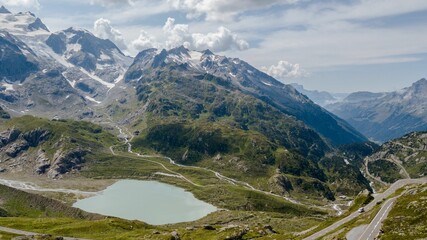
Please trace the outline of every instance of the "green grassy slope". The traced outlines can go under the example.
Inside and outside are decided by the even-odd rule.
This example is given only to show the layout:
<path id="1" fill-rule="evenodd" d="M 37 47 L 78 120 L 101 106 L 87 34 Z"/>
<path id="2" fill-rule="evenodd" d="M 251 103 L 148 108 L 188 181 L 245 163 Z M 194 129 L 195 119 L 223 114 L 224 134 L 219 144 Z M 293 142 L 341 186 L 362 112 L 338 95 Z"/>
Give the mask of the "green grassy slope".
<path id="1" fill-rule="evenodd" d="M 384 223 L 382 230 L 385 232 L 381 235 L 381 239 L 387 240 L 396 239 L 423 239 L 427 238 L 427 185 L 423 185 L 408 191 L 408 192 L 398 199 Z"/>
<path id="2" fill-rule="evenodd" d="M 55 217 L 66 217 L 80 219 L 101 219 L 103 216 L 87 213 L 78 209 L 70 207 L 58 201 L 54 200 L 35 194 L 29 193 L 2 185 L 0 185 L 0 216 L 5 217 L 30 217 L 39 218 L 44 217 L 48 218 Z"/>

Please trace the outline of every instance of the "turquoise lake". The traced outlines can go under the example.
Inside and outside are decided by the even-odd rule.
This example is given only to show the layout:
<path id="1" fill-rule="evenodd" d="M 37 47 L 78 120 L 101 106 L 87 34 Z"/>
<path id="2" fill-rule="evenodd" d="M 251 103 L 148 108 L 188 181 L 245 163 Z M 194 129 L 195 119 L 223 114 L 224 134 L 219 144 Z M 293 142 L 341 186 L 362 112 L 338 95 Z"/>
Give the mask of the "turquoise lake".
<path id="1" fill-rule="evenodd" d="M 118 217 L 130 220 L 140 220 L 150 224 L 157 225 L 191 221 L 199 219 L 218 209 L 215 206 L 196 199 L 193 194 L 182 189 L 174 186 L 154 181 L 120 180 L 107 188 L 95 196 L 77 201 L 73 206 L 88 212 L 97 213 L 104 215 Z"/>

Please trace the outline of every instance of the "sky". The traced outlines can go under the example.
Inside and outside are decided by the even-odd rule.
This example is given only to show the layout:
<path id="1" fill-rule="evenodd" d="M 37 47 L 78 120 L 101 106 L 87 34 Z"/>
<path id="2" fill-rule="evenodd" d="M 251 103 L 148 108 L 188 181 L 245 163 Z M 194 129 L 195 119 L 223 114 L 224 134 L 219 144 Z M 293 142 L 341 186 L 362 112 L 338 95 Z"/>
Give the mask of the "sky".
<path id="1" fill-rule="evenodd" d="M 41 18 L 51 31 L 59 31 L 72 26 L 88 29 L 99 37 L 110 39 L 127 54 L 134 55 L 141 50 L 152 47 L 161 48 L 171 48 L 182 45 L 193 50 L 203 50 L 209 48 L 217 54 L 240 58 L 285 83 L 300 83 L 307 89 L 335 92 L 373 91 L 378 92 L 399 90 L 422 78 L 427 78 L 427 0 L 421 0 L 214 0 L 43 0 L 0 0 L 0 5 L 4 5 L 13 12 L 24 11 L 31 11 Z"/>

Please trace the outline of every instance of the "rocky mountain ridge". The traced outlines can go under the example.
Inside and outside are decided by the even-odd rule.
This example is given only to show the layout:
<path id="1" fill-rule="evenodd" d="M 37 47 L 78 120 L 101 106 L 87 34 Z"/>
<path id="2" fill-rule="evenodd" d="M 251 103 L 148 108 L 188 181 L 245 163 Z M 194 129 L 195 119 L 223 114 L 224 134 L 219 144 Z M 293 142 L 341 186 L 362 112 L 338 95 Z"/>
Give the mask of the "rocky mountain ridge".
<path id="1" fill-rule="evenodd" d="M 327 109 L 347 121 L 358 130 L 371 139 L 376 141 L 383 142 L 400 137 L 408 133 L 415 131 L 423 131 L 427 130 L 427 79 L 421 79 L 410 86 L 399 91 L 386 93 L 375 93 L 363 92 L 351 94 L 342 102 L 333 104 L 326 106 Z"/>
<path id="2" fill-rule="evenodd" d="M 131 59 L 123 54 L 111 41 L 97 38 L 91 33 L 81 29 L 71 28 L 55 33 L 51 33 L 41 20 L 30 12 L 14 14 L 4 10 L 0 15 L 0 35 L 1 47 L 7 54 L 2 57 L 0 84 L 0 98 L 9 108 L 15 110 L 11 114 L 19 115 L 23 113 L 53 117 L 58 116 L 69 118 L 85 117 L 91 106 L 98 104 L 107 97 L 108 92 L 121 80 L 125 70 L 130 63 Z"/>
<path id="3" fill-rule="evenodd" d="M 241 60 L 236 58 L 229 58 L 217 55 L 208 50 L 200 52 L 196 51 L 191 51 L 183 47 L 179 47 L 171 50 L 164 50 L 150 49 L 143 51 L 137 55 L 134 62 L 126 73 L 125 78 L 125 82 L 141 82 L 145 76 L 154 72 L 169 71 L 176 71 L 181 75 L 189 77 L 196 77 L 203 78 L 207 76 L 212 76 L 218 80 L 223 87 L 229 87 L 256 98 L 288 115 L 296 118 L 315 130 L 328 140 L 331 144 L 341 144 L 361 141 L 365 141 L 366 139 L 345 122 L 316 105 L 309 99 L 297 91 L 290 85 L 285 85 Z"/>

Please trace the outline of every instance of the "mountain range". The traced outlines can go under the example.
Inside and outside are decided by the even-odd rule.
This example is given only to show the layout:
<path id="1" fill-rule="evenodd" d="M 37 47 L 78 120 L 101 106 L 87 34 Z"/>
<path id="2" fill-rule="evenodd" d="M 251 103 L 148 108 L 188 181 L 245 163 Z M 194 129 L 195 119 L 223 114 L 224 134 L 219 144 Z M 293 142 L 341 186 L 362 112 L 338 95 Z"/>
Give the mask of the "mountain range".
<path id="1" fill-rule="evenodd" d="M 98 105 L 118 96 L 117 89 L 129 88 L 131 80 L 137 80 L 141 72 L 168 68 L 172 66 L 186 75 L 203 75 L 208 74 L 225 81 L 246 95 L 250 95 L 288 115 L 294 117 L 316 131 L 331 144 L 340 144 L 367 140 L 346 123 L 313 103 L 290 86 L 281 83 L 239 59 L 222 57 L 214 54 L 209 51 L 201 52 L 190 51 L 182 47 L 170 50 L 145 50 L 136 56 L 132 64 L 132 58 L 126 56 L 109 40 L 99 39 L 86 30 L 71 28 L 55 33 L 50 33 L 47 27 L 31 12 L 17 14 L 7 13 L 0 14 L 0 21 L 2 21 L 2 40 L 8 43 L 1 46 L 9 53 L 2 58 L 2 66 L 12 66 L 15 68 L 7 68 L 9 72 L 2 75 L 2 90 L 0 97 L 4 104 L 17 111 L 36 115 L 43 112 L 43 116 L 78 117 L 88 116 L 88 112 L 92 105 Z"/>
<path id="2" fill-rule="evenodd" d="M 45 197 L 0 185 L 0 218 L 0 225 L 57 234 L 68 234 L 83 238 L 106 239 L 155 238 L 180 239 L 178 232 L 191 239 L 235 239 L 273 237 L 288 239 L 302 239 L 327 225 L 332 214 L 342 215 L 344 208 L 364 217 L 357 209 L 369 203 L 375 188 L 402 178 L 421 177 L 426 174 L 426 132 L 412 133 L 379 146 L 368 139 L 382 142 L 411 131 L 426 130 L 426 103 L 427 80 L 423 79 L 400 91 L 388 93 L 357 92 L 348 95 L 306 90 L 300 85 L 283 83 L 238 58 L 222 56 L 208 50 L 194 51 L 182 46 L 170 49 L 145 49 L 134 57 L 126 56 L 111 40 L 99 38 L 87 30 L 73 27 L 52 33 L 44 23 L 31 12 L 12 13 L 2 6 L 0 12 L 0 172 L 2 182 L 26 190 L 38 190 L 32 181 L 60 186 L 62 193 L 49 188 L 38 189 Z M 113 179 L 137 179 L 161 181 L 187 190 L 199 199 L 215 205 L 219 210 L 198 221 L 173 225 L 153 226 L 144 223 L 91 214 L 69 207 L 73 201 Z M 62 184 L 80 185 L 80 191 L 68 191 Z M 32 183 L 15 181 L 24 179 Z"/>
<path id="3" fill-rule="evenodd" d="M 10 53 L 1 58 L 2 64 L 18 67 L 16 71 L 2 75 L 0 97 L 0 103 L 13 116 L 28 114 L 56 119 L 83 119 L 103 124 L 119 124 L 138 134 L 133 140 L 134 147 L 140 151 L 154 151 L 171 157 L 181 164 L 205 166 L 223 171 L 239 179 L 245 179 L 250 176 L 262 178 L 263 184 L 269 182 L 283 194 L 292 190 L 283 187 L 283 181 L 290 181 L 296 194 L 303 184 L 315 184 L 314 192 L 321 197 L 334 198 L 328 184 L 328 167 L 342 164 L 348 175 L 334 176 L 334 182 L 346 181 L 347 185 L 339 191 L 347 192 L 370 187 L 361 177 L 355 182 L 351 178 L 360 174 L 355 166 L 346 166 L 342 160 L 331 165 L 330 159 L 322 160 L 328 152 L 334 151 L 338 145 L 366 142 L 366 138 L 346 122 L 317 105 L 290 85 L 284 84 L 240 59 L 217 55 L 210 51 L 193 51 L 181 46 L 173 49 L 145 49 L 134 58 L 124 55 L 114 43 L 106 39 L 101 39 L 84 29 L 70 28 L 52 34 L 41 20 L 30 12 L 14 14 L 4 11 L 0 15 L 2 38 L 7 43 L 0 46 Z M 27 67 L 20 68 L 14 62 L 20 58 L 20 64 Z"/>
<path id="4" fill-rule="evenodd" d="M 309 90 L 305 89 L 303 85 L 296 83 L 291 83 L 291 84 L 296 90 L 305 95 L 315 103 L 322 107 L 324 107 L 330 104 L 340 102 L 350 94 L 344 93 L 335 93 L 324 91 L 313 90 Z"/>
<path id="5" fill-rule="evenodd" d="M 368 92 L 359 92 L 353 93 L 346 97 L 343 101 L 332 104 L 326 105 L 325 108 L 344 119 L 359 131 L 373 141 L 383 142 L 400 137 L 408 133 L 416 131 L 423 131 L 427 130 L 427 79 L 420 79 L 411 86 L 395 92 L 374 93 Z"/>

